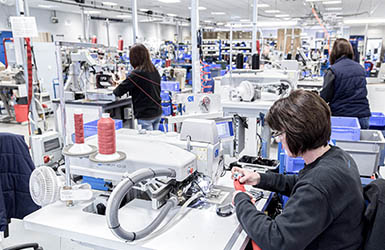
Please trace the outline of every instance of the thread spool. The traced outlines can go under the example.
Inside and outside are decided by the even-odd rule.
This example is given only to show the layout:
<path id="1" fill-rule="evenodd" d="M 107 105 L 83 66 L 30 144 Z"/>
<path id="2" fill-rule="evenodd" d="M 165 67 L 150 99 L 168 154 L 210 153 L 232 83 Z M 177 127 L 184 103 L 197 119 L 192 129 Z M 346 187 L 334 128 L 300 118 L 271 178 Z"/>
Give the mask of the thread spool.
<path id="1" fill-rule="evenodd" d="M 124 39 L 119 39 L 118 42 L 118 50 L 122 51 L 123 49 L 123 43 L 124 45 L 123 40 Z"/>
<path id="2" fill-rule="evenodd" d="M 78 144 L 83 144 L 84 142 L 84 130 L 83 117 L 83 113 L 79 112 L 74 114 L 74 118 L 75 136 L 75 143 Z"/>
<path id="3" fill-rule="evenodd" d="M 97 37 L 95 36 L 93 36 L 91 40 L 92 45 L 93 44 L 97 44 Z"/>
<path id="4" fill-rule="evenodd" d="M 111 119 L 108 113 L 102 113 L 102 118 L 98 121 L 97 125 L 98 135 L 98 143 L 99 153 L 104 155 L 108 155 L 115 154 L 116 152 L 116 144 L 115 127 L 115 123 L 113 119 Z"/>
<path id="5" fill-rule="evenodd" d="M 236 68 L 239 69 L 243 69 L 244 59 L 244 58 L 243 54 L 239 53 L 238 55 L 237 53 L 236 60 Z"/>
<path id="6" fill-rule="evenodd" d="M 260 59 L 259 54 L 253 54 L 252 59 L 252 69 L 260 69 Z"/>

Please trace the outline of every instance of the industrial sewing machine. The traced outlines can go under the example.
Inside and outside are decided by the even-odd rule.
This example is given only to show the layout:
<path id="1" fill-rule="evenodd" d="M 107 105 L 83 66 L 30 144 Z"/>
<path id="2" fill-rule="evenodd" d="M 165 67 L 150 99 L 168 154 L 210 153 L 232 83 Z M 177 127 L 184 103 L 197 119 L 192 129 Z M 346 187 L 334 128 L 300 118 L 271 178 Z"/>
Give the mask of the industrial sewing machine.
<path id="1" fill-rule="evenodd" d="M 88 177 L 101 178 L 109 185 L 107 190 L 101 195 L 96 197 L 92 205 L 87 206 L 84 211 L 89 213 L 106 215 L 107 223 L 114 234 L 123 239 L 131 241 L 145 237 L 155 230 L 159 223 L 163 220 L 170 209 L 178 205 L 189 204 L 199 196 L 206 195 L 206 202 L 220 203 L 230 194 L 217 190 L 213 191 L 212 187 L 223 172 L 223 155 L 221 149 L 216 122 L 212 120 L 189 119 L 184 122 L 180 134 L 174 133 L 165 133 L 158 131 L 140 131 L 128 129 L 121 129 L 116 131 L 118 159 L 107 158 L 99 158 L 98 153 L 86 154 L 71 153 L 70 146 L 63 151 L 70 163 L 71 174 Z M 159 216 L 146 232 L 129 233 L 120 227 L 117 215 L 118 210 L 121 204 L 123 198 L 125 205 L 134 199 L 139 199 L 151 201 L 151 205 L 148 209 L 162 209 Z M 97 145 L 97 135 L 87 139 L 86 143 L 95 149 Z M 207 198 L 212 191 L 216 194 L 210 198 Z"/>

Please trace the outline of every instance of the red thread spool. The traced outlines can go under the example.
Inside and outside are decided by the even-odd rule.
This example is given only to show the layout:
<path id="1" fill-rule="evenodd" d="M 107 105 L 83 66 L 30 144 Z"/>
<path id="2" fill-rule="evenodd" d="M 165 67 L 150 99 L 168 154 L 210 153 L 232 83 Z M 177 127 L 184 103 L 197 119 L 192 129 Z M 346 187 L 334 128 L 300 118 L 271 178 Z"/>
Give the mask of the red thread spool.
<path id="1" fill-rule="evenodd" d="M 96 44 L 97 44 L 97 37 L 95 36 L 93 36 L 91 40 L 91 43 Z"/>
<path id="2" fill-rule="evenodd" d="M 83 114 L 81 113 L 77 113 L 79 114 L 74 114 L 74 118 L 75 136 L 75 143 L 78 144 L 83 144 L 84 142 L 84 131 L 83 118 Z"/>
<path id="3" fill-rule="evenodd" d="M 115 124 L 114 120 L 110 118 L 108 113 L 102 113 L 102 118 L 98 121 L 97 125 L 98 135 L 98 141 L 99 153 L 108 155 L 116 153 L 116 145 L 115 128 Z"/>
<path id="4" fill-rule="evenodd" d="M 122 52 L 123 48 L 123 39 L 119 39 L 118 42 L 118 50 L 121 50 Z"/>

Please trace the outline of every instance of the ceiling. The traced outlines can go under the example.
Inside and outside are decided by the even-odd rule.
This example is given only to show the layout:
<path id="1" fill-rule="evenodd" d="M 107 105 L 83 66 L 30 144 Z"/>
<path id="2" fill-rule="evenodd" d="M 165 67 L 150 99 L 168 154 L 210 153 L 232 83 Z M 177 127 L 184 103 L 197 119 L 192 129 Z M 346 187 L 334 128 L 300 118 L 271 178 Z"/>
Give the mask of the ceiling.
<path id="1" fill-rule="evenodd" d="M 321 18 L 329 24 L 340 25 L 343 18 L 347 19 L 358 18 L 383 18 L 385 15 L 385 0 L 340 0 L 341 3 L 327 5 L 322 3 L 322 0 L 313 0 L 318 2 L 313 2 Z M 200 6 L 205 8 L 199 12 L 202 24 L 210 25 L 218 23 L 235 22 L 252 20 L 252 9 L 253 0 L 200 0 Z M 300 24 L 316 25 L 317 23 L 312 13 L 310 0 L 259 0 L 258 4 L 266 4 L 270 7 L 259 8 L 258 12 L 259 16 L 258 21 L 277 21 L 302 20 Z M 178 3 L 165 3 L 158 0 L 137 0 L 138 9 L 144 9 L 159 13 L 186 18 L 190 18 L 190 10 L 191 0 L 182 0 Z M 63 5 L 58 1 L 65 2 L 74 3 L 74 0 L 29 0 L 30 7 L 49 6 L 53 10 L 63 11 Z M 114 10 L 119 10 L 119 6 L 125 6 L 124 12 L 131 12 L 127 9 L 131 7 L 131 0 L 105 0 L 106 1 L 117 3 L 117 6 L 103 6 Z M 115 11 L 105 11 L 99 9 L 100 13 L 94 15 L 109 17 L 114 17 L 119 14 Z M 290 16 L 276 18 L 275 14 L 267 13 L 268 10 L 279 10 L 281 14 L 286 14 Z M 86 0 L 86 4 L 97 6 L 101 7 L 104 0 L 100 0 L 93 1 Z M 71 12 L 80 12 L 79 6 L 71 6 L 67 4 L 66 9 Z M 215 15 L 211 12 L 223 12 L 222 15 Z M 140 20 L 148 19 L 148 17 L 140 15 Z M 341 8 L 329 10 L 326 8 Z M 168 22 L 173 19 L 173 17 L 169 17 Z"/>

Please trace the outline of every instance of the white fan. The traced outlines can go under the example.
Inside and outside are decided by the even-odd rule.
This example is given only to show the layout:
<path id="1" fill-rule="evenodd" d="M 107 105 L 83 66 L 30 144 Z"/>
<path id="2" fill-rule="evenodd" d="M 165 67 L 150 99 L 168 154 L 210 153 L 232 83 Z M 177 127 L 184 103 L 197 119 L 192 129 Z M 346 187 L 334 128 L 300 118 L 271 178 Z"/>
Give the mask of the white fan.
<path id="1" fill-rule="evenodd" d="M 243 101 L 250 102 L 254 99 L 255 91 L 255 90 L 252 84 L 248 81 L 242 81 L 237 89 L 239 94 L 239 95 Z"/>
<path id="2" fill-rule="evenodd" d="M 45 166 L 42 166 L 37 168 L 33 171 L 31 175 L 29 184 L 31 196 L 33 200 L 37 205 L 41 206 L 45 206 L 52 203 L 56 202 L 59 198 L 59 193 L 60 189 L 64 184 L 64 178 L 60 176 L 57 176 L 53 169 Z"/>
<path id="3" fill-rule="evenodd" d="M 64 173 L 61 171 L 62 176 L 57 176 L 53 169 L 46 166 L 42 166 L 37 168 L 33 171 L 31 175 L 29 184 L 31 197 L 36 204 L 40 206 L 45 206 L 53 203 L 59 200 L 64 201 L 72 200 L 73 201 L 88 200 L 92 198 L 93 194 L 91 190 L 91 186 L 87 183 L 75 185 L 72 182 L 72 187 L 70 190 L 66 190 L 62 189 L 65 183 Z"/>

